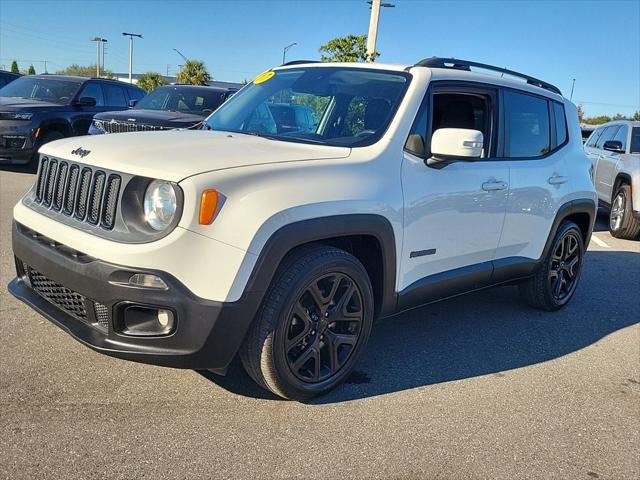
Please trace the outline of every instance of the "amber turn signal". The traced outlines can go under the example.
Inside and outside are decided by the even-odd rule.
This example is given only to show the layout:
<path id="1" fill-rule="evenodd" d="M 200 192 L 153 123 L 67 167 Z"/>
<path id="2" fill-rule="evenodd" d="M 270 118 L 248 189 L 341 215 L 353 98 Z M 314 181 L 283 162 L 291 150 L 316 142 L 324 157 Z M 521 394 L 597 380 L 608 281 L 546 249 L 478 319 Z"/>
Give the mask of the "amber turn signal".
<path id="1" fill-rule="evenodd" d="M 214 218 L 217 210 L 218 202 L 218 192 L 212 188 L 207 190 L 203 191 L 201 198 L 200 206 L 199 219 L 199 224 L 204 225 L 210 225 Z"/>

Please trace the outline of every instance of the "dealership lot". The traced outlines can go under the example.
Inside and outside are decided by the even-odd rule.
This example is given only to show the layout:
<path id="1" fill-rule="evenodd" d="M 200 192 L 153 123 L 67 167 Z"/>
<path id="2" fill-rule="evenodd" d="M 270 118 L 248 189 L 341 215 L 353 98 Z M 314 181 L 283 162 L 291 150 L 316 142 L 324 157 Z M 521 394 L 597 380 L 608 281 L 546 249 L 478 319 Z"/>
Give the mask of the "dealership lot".
<path id="1" fill-rule="evenodd" d="M 5 287 L 14 274 L 10 234 L 12 206 L 34 180 L 32 173 L 0 171 L 0 308 L 3 338 L 0 354 L 0 429 L 0 478 L 143 478 L 515 478 L 638 478 L 640 441 L 640 243 L 614 239 L 607 233 L 605 217 L 601 215 L 586 258 L 584 276 L 573 302 L 558 314 L 534 311 L 520 304 L 515 287 L 504 287 L 417 309 L 376 326 L 366 356 L 347 384 L 307 405 L 277 400 L 255 387 L 236 364 L 227 378 L 125 362 L 93 353 L 8 294 Z"/>

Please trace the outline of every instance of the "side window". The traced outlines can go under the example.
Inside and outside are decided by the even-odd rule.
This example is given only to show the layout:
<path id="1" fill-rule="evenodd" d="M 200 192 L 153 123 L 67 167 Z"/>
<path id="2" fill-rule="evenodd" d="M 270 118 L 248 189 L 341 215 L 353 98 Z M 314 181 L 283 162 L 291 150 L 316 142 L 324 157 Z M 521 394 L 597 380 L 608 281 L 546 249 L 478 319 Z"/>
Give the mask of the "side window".
<path id="1" fill-rule="evenodd" d="M 602 149 L 605 142 L 613 139 L 619 129 L 619 125 L 614 125 L 606 128 L 598 140 L 596 146 L 597 149 Z"/>
<path id="2" fill-rule="evenodd" d="M 78 98 L 85 97 L 90 97 L 96 99 L 96 106 L 100 107 L 105 105 L 104 100 L 102 89 L 100 84 L 93 82 L 88 82 L 83 89 Z"/>
<path id="3" fill-rule="evenodd" d="M 556 134 L 556 146 L 564 144 L 567 139 L 567 127 L 565 111 L 563 105 L 557 102 L 552 102 L 554 114 Z"/>
<path id="4" fill-rule="evenodd" d="M 626 125 L 621 125 L 618 131 L 614 137 L 613 140 L 620 141 L 622 145 L 622 150 L 626 151 L 627 144 L 628 128 Z"/>
<path id="5" fill-rule="evenodd" d="M 106 101 L 106 105 L 112 107 L 127 107 L 127 102 L 123 88 L 117 85 L 105 84 L 103 87 L 105 91 Z"/>
<path id="6" fill-rule="evenodd" d="M 630 153 L 640 153 L 640 127 L 633 127 L 632 130 L 630 148 Z"/>
<path id="7" fill-rule="evenodd" d="M 596 145 L 599 138 L 602 134 L 605 129 L 605 127 L 598 127 L 592 134 L 589 138 L 586 144 L 589 147 L 595 148 Z"/>
<path id="8" fill-rule="evenodd" d="M 549 104 L 547 100 L 530 95 L 512 92 L 507 90 L 504 94 L 506 109 L 506 129 L 507 133 L 506 156 L 512 158 L 533 158 L 542 156 L 550 152 L 550 135 Z"/>
<path id="9" fill-rule="evenodd" d="M 129 96 L 130 100 L 139 100 L 145 96 L 144 92 L 136 88 L 129 88 L 128 91 Z"/>

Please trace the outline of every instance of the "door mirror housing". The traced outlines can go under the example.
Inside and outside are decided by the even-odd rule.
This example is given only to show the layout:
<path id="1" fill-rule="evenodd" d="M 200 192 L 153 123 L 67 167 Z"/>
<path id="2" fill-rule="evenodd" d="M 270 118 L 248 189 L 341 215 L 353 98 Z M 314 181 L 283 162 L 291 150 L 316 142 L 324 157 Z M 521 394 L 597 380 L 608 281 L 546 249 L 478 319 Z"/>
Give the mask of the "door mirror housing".
<path id="1" fill-rule="evenodd" d="M 76 105 L 82 107 L 95 107 L 97 103 L 97 102 L 96 98 L 86 96 L 88 97 L 81 97 L 76 101 Z"/>
<path id="2" fill-rule="evenodd" d="M 605 150 L 617 153 L 624 153 L 624 148 L 623 150 L 622 142 L 615 140 L 609 140 L 604 142 L 603 149 Z"/>
<path id="3" fill-rule="evenodd" d="M 481 158 L 484 146 L 484 142 L 483 133 L 477 130 L 456 128 L 441 128 L 434 132 L 431 139 L 431 158 L 429 158 L 427 164 L 432 165 L 444 163 L 450 163 L 454 161 L 472 161 Z"/>
<path id="4" fill-rule="evenodd" d="M 133 99 L 129 101 L 129 108 L 133 108 L 137 105 L 138 101 L 137 99 Z"/>

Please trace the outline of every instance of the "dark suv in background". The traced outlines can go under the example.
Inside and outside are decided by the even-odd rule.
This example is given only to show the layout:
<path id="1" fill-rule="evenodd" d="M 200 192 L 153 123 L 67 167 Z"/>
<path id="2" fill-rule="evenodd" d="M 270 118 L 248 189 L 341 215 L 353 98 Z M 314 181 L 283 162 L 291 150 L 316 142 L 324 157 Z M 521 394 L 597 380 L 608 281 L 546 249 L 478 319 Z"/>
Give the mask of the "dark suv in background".
<path id="1" fill-rule="evenodd" d="M 234 87 L 219 87 L 184 85 L 166 85 L 158 88 L 135 104 L 132 109 L 124 112 L 107 112 L 95 116 L 89 134 L 118 133 L 140 131 L 166 130 L 173 129 L 194 127 L 200 123 L 238 90 L 240 86 Z"/>
<path id="2" fill-rule="evenodd" d="M 138 87 L 113 80 L 53 75 L 22 76 L 0 89 L 0 163 L 27 164 L 35 157 L 40 146 L 51 141 L 67 137 L 87 134 L 94 115 L 108 110 L 127 109 L 130 101 L 140 100 L 146 93 Z"/>

